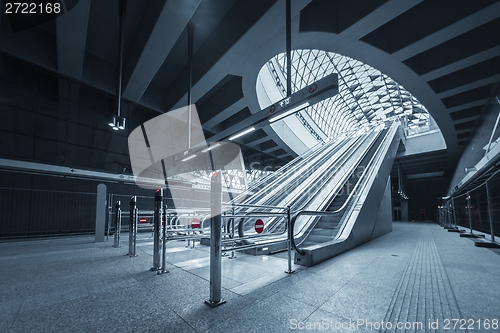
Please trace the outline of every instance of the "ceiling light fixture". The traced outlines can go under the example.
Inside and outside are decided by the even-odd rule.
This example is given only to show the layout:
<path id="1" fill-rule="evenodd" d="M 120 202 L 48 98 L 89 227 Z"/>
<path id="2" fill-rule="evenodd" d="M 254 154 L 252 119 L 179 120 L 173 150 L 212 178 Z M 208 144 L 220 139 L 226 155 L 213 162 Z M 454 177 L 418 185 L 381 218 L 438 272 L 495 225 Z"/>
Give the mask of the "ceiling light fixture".
<path id="1" fill-rule="evenodd" d="M 231 141 L 242 136 L 254 131 L 255 129 L 255 127 L 252 127 L 248 129 L 233 136 L 228 139 Z"/>
<path id="2" fill-rule="evenodd" d="M 192 155 L 187 157 L 181 160 L 183 162 L 187 161 L 197 156 L 194 154 Z"/>
<path id="3" fill-rule="evenodd" d="M 201 151 L 204 153 L 209 151 L 221 145 L 219 144 L 221 143 L 217 143 L 217 144 L 211 146 Z"/>

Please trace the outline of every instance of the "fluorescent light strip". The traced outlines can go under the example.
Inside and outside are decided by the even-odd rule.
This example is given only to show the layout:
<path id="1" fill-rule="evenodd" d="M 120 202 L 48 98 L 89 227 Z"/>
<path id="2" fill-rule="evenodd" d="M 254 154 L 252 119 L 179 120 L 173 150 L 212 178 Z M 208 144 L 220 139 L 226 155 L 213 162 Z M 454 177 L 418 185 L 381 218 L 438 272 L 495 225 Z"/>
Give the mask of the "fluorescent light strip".
<path id="1" fill-rule="evenodd" d="M 187 157 L 181 160 L 183 162 L 187 161 L 197 156 L 194 154 L 192 155 Z"/>
<path id="2" fill-rule="evenodd" d="M 217 143 L 217 144 L 211 146 L 201 151 L 204 153 L 209 151 L 221 145 L 219 144 L 221 143 Z"/>
<path id="3" fill-rule="evenodd" d="M 306 102 L 285 112 L 277 116 L 270 119 L 269 120 L 271 123 L 278 120 L 283 118 L 289 115 L 306 107 L 309 106 L 309 102 Z"/>
<path id="4" fill-rule="evenodd" d="M 242 136 L 247 134 L 255 130 L 255 127 L 252 127 L 248 129 L 233 136 L 228 139 L 231 141 Z"/>

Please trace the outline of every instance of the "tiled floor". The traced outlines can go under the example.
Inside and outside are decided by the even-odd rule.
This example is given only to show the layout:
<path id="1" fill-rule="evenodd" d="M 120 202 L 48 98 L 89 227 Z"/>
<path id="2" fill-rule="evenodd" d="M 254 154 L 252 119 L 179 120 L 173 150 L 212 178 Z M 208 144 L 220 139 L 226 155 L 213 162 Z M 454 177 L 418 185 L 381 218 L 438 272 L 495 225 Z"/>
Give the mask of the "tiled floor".
<path id="1" fill-rule="evenodd" d="M 268 256 L 254 256 L 238 253 L 236 259 L 222 258 L 222 296 L 228 302 L 214 309 L 203 303 L 210 295 L 208 247 L 199 245 L 194 249 L 185 248 L 186 242 L 172 242 L 168 244 L 167 259 L 169 274 L 159 275 L 149 270 L 152 265 L 152 242 L 148 234 L 140 234 L 137 257 L 125 256 L 128 249 L 126 233 L 119 249 L 111 248 L 112 242 L 95 244 L 91 237 L 73 237 L 0 243 L 0 332 L 284 332 L 307 331 L 365 332 L 499 332 L 500 306 L 500 255 L 487 249 L 474 247 L 472 242 L 431 223 L 397 222 L 392 233 L 311 268 L 294 266 L 296 273 L 289 275 L 284 273 L 287 267 L 286 255 Z M 459 330 L 464 319 L 469 330 Z M 396 323 L 406 325 L 407 329 L 396 329 Z M 454 319 L 461 320 L 453 330 Z"/>

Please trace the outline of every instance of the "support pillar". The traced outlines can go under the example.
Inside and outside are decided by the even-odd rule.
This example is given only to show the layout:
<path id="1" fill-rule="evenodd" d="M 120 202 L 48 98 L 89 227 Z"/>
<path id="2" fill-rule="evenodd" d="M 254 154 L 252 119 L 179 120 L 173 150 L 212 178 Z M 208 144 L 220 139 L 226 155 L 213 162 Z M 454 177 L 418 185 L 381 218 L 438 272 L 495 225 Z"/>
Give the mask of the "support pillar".
<path id="1" fill-rule="evenodd" d="M 105 225 L 106 219 L 106 207 L 107 187 L 103 184 L 99 184 L 97 187 L 96 211 L 95 232 L 95 242 L 104 242 Z"/>
<path id="2" fill-rule="evenodd" d="M 153 266 L 150 270 L 156 271 L 161 269 L 160 259 L 161 261 L 160 252 L 160 238 L 162 223 L 162 217 L 163 189 L 159 188 L 155 193 L 154 221 L 153 238 L 154 238 L 153 259 Z"/>

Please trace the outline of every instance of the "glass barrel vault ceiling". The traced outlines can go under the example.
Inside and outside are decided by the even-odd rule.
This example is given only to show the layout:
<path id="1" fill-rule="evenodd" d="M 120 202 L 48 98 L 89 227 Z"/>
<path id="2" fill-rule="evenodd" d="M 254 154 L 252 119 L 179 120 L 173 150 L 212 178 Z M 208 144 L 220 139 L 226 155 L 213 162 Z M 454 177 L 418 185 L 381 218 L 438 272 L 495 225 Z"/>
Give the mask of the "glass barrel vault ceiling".
<path id="1" fill-rule="evenodd" d="M 412 135 L 429 131 L 429 121 L 430 116 L 425 107 L 402 86 L 383 73 L 359 61 L 340 54 L 318 50 L 302 49 L 292 51 L 292 93 L 332 73 L 337 73 L 339 77 L 339 93 L 333 97 L 306 108 L 305 110 L 328 137 L 334 137 L 344 132 L 377 125 L 383 121 L 406 115 L 407 135 Z M 269 60 L 267 64 L 269 70 L 275 80 L 275 85 L 279 90 L 282 96 L 286 97 L 286 54 L 282 53 Z M 300 112 L 296 114 L 301 119 Z"/>

